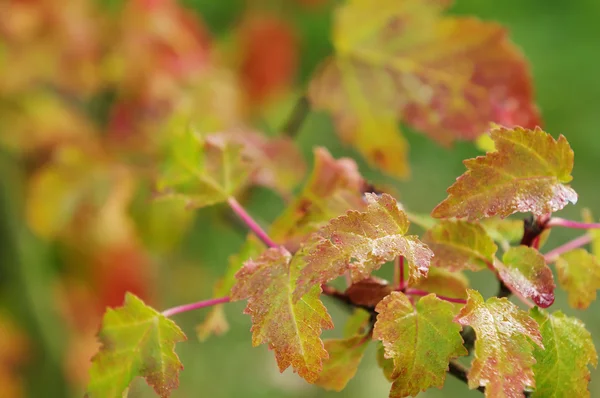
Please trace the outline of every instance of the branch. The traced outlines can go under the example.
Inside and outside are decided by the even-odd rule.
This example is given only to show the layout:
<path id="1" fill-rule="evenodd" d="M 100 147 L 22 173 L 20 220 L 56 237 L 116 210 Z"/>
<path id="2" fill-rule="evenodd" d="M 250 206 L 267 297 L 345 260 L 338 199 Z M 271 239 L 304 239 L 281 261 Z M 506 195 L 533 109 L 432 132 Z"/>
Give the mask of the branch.
<path id="1" fill-rule="evenodd" d="M 185 312 L 203 308 L 213 306 L 219 304 L 230 302 L 230 297 L 222 297 L 220 298 L 215 298 L 198 302 L 173 307 L 163 311 L 162 313 L 165 317 L 169 317 L 173 315 Z"/>
<path id="2" fill-rule="evenodd" d="M 230 207 L 254 234 L 264 243 L 271 248 L 278 246 L 259 225 L 245 210 L 234 197 L 229 197 L 227 201 Z"/>
<path id="3" fill-rule="evenodd" d="M 290 137 L 294 137 L 297 135 L 310 111 L 310 104 L 308 98 L 304 95 L 299 98 L 292 111 L 288 119 L 282 129 L 282 132 L 286 135 Z"/>
<path id="4" fill-rule="evenodd" d="M 596 229 L 600 228 L 600 223 L 591 223 L 579 222 L 565 219 L 556 217 L 558 218 L 551 218 L 547 224 L 548 227 L 552 227 L 557 226 L 575 229 Z"/>
<path id="5" fill-rule="evenodd" d="M 396 290 L 399 291 L 403 291 L 406 287 L 404 279 L 404 256 L 398 256 L 396 259 L 394 271 L 395 273 L 394 278 L 394 282 L 396 285 Z"/>
<path id="6" fill-rule="evenodd" d="M 585 245 L 591 242 L 592 238 L 589 234 L 585 234 L 566 243 L 562 245 L 555 248 L 544 255 L 544 257 L 547 263 L 551 263 L 557 260 L 560 255 L 567 252 Z"/>

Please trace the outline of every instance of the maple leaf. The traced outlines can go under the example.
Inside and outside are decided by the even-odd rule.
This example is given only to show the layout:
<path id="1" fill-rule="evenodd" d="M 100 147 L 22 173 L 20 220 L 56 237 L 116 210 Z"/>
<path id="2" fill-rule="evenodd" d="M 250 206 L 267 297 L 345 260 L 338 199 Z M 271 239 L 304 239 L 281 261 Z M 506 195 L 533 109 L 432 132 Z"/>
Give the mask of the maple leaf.
<path id="1" fill-rule="evenodd" d="M 523 234 L 523 220 L 511 219 L 502 219 L 498 217 L 489 217 L 491 218 L 486 218 L 480 221 L 480 225 L 484 228 L 489 236 L 502 247 L 505 252 L 509 248 L 511 243 L 519 242 L 522 238 Z"/>
<path id="2" fill-rule="evenodd" d="M 567 291 L 569 305 L 574 308 L 583 309 L 587 308 L 596 298 L 596 292 L 600 287 L 600 264 L 595 256 L 591 254 L 584 249 L 579 248 L 563 254 L 556 260 L 556 268 L 558 276 L 558 280 L 562 287 Z"/>
<path id="3" fill-rule="evenodd" d="M 389 281 L 371 276 L 363 280 L 357 282 L 348 287 L 344 293 L 347 298 L 353 305 L 361 307 L 368 307 L 373 308 L 386 296 L 393 291 L 393 287 L 387 282 Z"/>
<path id="4" fill-rule="evenodd" d="M 365 183 L 354 160 L 347 158 L 334 159 L 325 148 L 319 147 L 314 150 L 314 166 L 311 176 L 301 192 L 298 196 L 273 223 L 269 232 L 272 239 L 278 242 L 286 242 L 286 247 L 298 247 L 301 240 L 324 225 L 331 219 L 341 215 L 348 210 L 362 210 L 365 206 L 363 199 L 363 190 Z"/>
<path id="5" fill-rule="evenodd" d="M 183 199 L 190 205 L 197 207 L 209 206 L 224 201 L 235 194 L 240 187 L 244 184 L 249 173 L 249 163 L 242 155 L 242 147 L 216 136 L 202 136 L 188 128 L 183 132 L 175 134 L 172 140 L 169 154 L 165 169 L 158 182 L 157 187 L 161 196 Z"/>
<path id="6" fill-rule="evenodd" d="M 590 393 L 587 388 L 590 377 L 590 373 L 588 369 L 588 363 L 597 366 L 598 358 L 590 333 L 585 329 L 585 326 L 579 319 L 568 317 L 559 311 L 551 314 L 534 307 L 530 312 L 531 317 L 538 322 L 545 349 L 534 347 L 534 355 L 536 359 L 536 363 L 533 368 L 536 382 L 536 389 L 532 396 L 545 398 L 574 396 L 579 397 L 589 397 Z"/>
<path id="7" fill-rule="evenodd" d="M 373 338 L 382 341 L 385 349 L 385 358 L 392 358 L 394 363 L 393 382 L 390 394 L 391 398 L 413 396 L 431 387 L 441 387 L 444 382 L 450 359 L 468 354 L 467 350 L 462 346 L 463 341 L 460 335 L 460 327 L 452 321 L 455 314 L 452 304 L 439 299 L 433 294 L 422 297 L 414 307 L 408 297 L 400 292 L 392 292 L 379 303 L 375 309 L 378 314 L 373 333 Z"/>
<path id="8" fill-rule="evenodd" d="M 366 212 L 350 211 L 345 215 L 332 220 L 316 234 L 314 238 L 299 253 L 299 257 L 307 264 L 301 270 L 294 296 L 296 300 L 313 286 L 331 280 L 347 271 L 351 273 L 353 281 L 359 281 L 366 278 L 383 264 L 401 255 L 409 261 L 409 281 L 413 282 L 426 275 L 433 252 L 415 236 L 405 236 L 410 224 L 405 214 L 399 207 L 395 199 L 387 194 L 377 195 L 366 192 L 365 196 L 368 206 Z"/>
<path id="9" fill-rule="evenodd" d="M 371 317 L 371 313 L 361 308 L 354 308 L 353 314 L 349 316 L 344 327 L 343 338 L 349 338 L 353 337 L 357 334 L 366 334 L 369 323 Z"/>
<path id="10" fill-rule="evenodd" d="M 178 373 L 183 367 L 174 351 L 175 343 L 186 340 L 185 336 L 175 323 L 145 304 L 133 294 L 127 293 L 123 307 L 115 309 L 108 309 L 104 317 L 102 328 L 99 333 L 99 339 L 102 344 L 100 351 L 92 360 L 92 366 L 90 372 L 90 381 L 87 388 L 86 397 L 111 397 L 120 398 L 125 390 L 136 376 L 144 377 L 160 397 L 168 397 L 171 391 L 179 386 Z"/>
<path id="11" fill-rule="evenodd" d="M 522 245 L 517 247 L 512 247 L 503 254 L 502 263 L 496 259 L 494 266 L 498 271 L 500 278 L 504 283 L 517 291 L 525 297 L 530 298 L 540 307 L 545 308 L 553 304 L 554 300 L 554 290 L 555 286 L 552 272 L 547 265 L 543 255 L 533 248 Z"/>
<path id="12" fill-rule="evenodd" d="M 468 374 L 468 387 L 473 389 L 483 385 L 486 389 L 486 397 L 522 397 L 525 387 L 531 387 L 535 385 L 532 367 L 535 362 L 531 341 L 543 349 L 542 339 L 537 324 L 528 314 L 506 299 L 493 297 L 484 302 L 483 297 L 477 291 L 469 289 L 467 303 L 456 317 L 454 321 L 463 326 L 471 326 L 475 331 L 477 338 L 475 342 L 475 356 L 470 370 Z"/>
<path id="13" fill-rule="evenodd" d="M 324 345 L 330 357 L 323 362 L 323 369 L 315 383 L 327 390 L 342 391 L 350 380 L 354 377 L 368 344 L 369 340 L 363 335 L 356 335 L 356 336 L 344 339 L 332 339 L 324 341 Z"/>
<path id="14" fill-rule="evenodd" d="M 338 9 L 335 15 L 332 39 L 336 54 L 324 61 L 311 82 L 309 89 L 309 96 L 315 108 L 331 112 L 341 138 L 354 145 L 371 163 L 396 176 L 405 177 L 409 174 L 406 162 L 407 146 L 396 125 L 396 119 L 401 120 L 444 144 L 450 144 L 455 138 L 476 139 L 492 120 L 504 124 L 532 127 L 540 124 L 538 112 L 534 104 L 529 72 L 523 56 L 508 39 L 505 29 L 499 25 L 470 18 L 440 15 L 451 1 L 406 0 L 400 3 L 393 0 L 382 0 L 375 3 L 363 0 L 351 0 Z"/>
<path id="15" fill-rule="evenodd" d="M 529 130 L 518 127 L 511 129 L 496 126 L 490 133 L 498 151 L 463 161 L 468 170 L 447 190 L 449 196 L 433 210 L 432 215 L 437 218 L 464 217 L 473 220 L 496 215 L 505 217 L 516 212 L 530 212 L 539 215 L 555 212 L 566 206 L 568 202 L 577 203 L 577 193 L 564 183 L 571 182 L 574 154 L 565 137 L 561 135 L 557 140 L 539 128 Z"/>
<path id="16" fill-rule="evenodd" d="M 236 275 L 237 282 L 231 290 L 231 301 L 248 299 L 248 304 L 244 312 L 252 316 L 252 342 L 254 346 L 265 343 L 274 351 L 281 373 L 291 365 L 297 373 L 311 383 L 317 380 L 322 369 L 322 362 L 329 357 L 319 337 L 322 328 L 333 328 L 333 322 L 319 298 L 321 291 L 320 286 L 314 286 L 297 300 L 291 300 L 298 271 L 296 262 L 292 262 L 292 255 L 284 249 L 280 247 L 269 249 L 256 259 L 247 261 L 244 266 Z"/>
<path id="17" fill-rule="evenodd" d="M 454 221 L 444 220 L 432 228 L 424 235 L 423 240 L 435 254 L 432 260 L 432 266 L 449 269 L 455 271 L 466 269 L 475 270 L 479 270 L 486 267 L 486 264 L 492 264 L 497 248 L 492 239 L 480 225 L 458 220 Z"/>

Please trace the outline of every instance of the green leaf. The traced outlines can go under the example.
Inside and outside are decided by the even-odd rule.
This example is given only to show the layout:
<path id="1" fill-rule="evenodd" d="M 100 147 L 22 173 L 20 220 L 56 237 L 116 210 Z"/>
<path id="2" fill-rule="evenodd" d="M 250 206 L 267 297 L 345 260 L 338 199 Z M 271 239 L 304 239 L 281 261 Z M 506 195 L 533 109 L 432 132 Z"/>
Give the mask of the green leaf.
<path id="1" fill-rule="evenodd" d="M 324 341 L 324 345 L 330 357 L 324 361 L 322 371 L 315 383 L 327 390 L 341 391 L 345 388 L 347 384 L 355 375 L 361 360 L 368 345 L 369 339 L 362 335 L 358 335 L 353 337 L 344 339 L 332 339 Z"/>
<path id="2" fill-rule="evenodd" d="M 500 244 L 502 248 L 506 251 L 511 243 L 516 243 L 521 240 L 524 232 L 523 220 L 513 219 L 502 219 L 498 217 L 492 217 L 481 220 L 480 224 L 494 241 Z"/>
<path id="3" fill-rule="evenodd" d="M 145 304 L 130 292 L 126 294 L 124 306 L 114 309 L 108 309 L 104 317 L 102 327 L 99 333 L 99 340 L 102 345 L 98 354 L 93 358 L 90 373 L 90 381 L 87 388 L 86 397 L 120 398 L 133 379 L 138 376 L 144 377 L 149 385 L 162 397 L 168 397 L 173 389 L 177 388 L 179 383 L 178 374 L 183 367 L 174 350 L 176 343 L 186 340 L 185 336 L 175 323 Z"/>
<path id="4" fill-rule="evenodd" d="M 597 367 L 598 357 L 590 333 L 585 329 L 585 325 L 578 319 L 568 317 L 559 311 L 551 315 L 534 307 L 530 312 L 532 318 L 539 323 L 545 350 L 535 347 L 534 352 L 536 363 L 533 368 L 536 382 L 536 389 L 532 397 L 548 398 L 571 397 L 589 397 L 590 393 L 587 388 L 590 377 L 589 364 Z"/>
<path id="5" fill-rule="evenodd" d="M 540 125 L 539 115 L 533 99 L 528 68 L 522 55 L 508 39 L 506 32 L 501 26 L 473 18 L 442 16 L 443 12 L 450 2 L 419 0 L 381 0 L 377 2 L 350 0 L 341 5 L 334 15 L 332 41 L 336 54 L 324 61 L 311 81 L 308 94 L 314 108 L 330 111 L 341 139 L 355 147 L 370 163 L 395 176 L 407 177 L 409 172 L 407 161 L 408 145 L 398 129 L 398 119 L 447 145 L 456 139 L 476 139 L 491 121 L 529 126 Z"/>
<path id="6" fill-rule="evenodd" d="M 571 172 L 573 167 L 574 154 L 565 137 L 561 135 L 558 140 L 538 128 L 531 130 L 516 127 L 512 129 L 501 127 L 495 127 L 490 134 L 495 143 L 497 151 L 472 159 L 465 160 L 464 163 L 468 170 L 448 189 L 449 196 L 433 210 L 432 215 L 437 218 L 465 217 L 471 221 L 496 215 L 505 217 L 516 212 L 532 212 L 537 216 L 558 211 L 569 203 L 577 203 L 577 194 L 569 185 L 564 185 L 572 180 Z"/>
<path id="7" fill-rule="evenodd" d="M 314 152 L 314 167 L 310 178 L 299 195 L 273 223 L 269 232 L 270 237 L 278 242 L 285 242 L 287 248 L 297 248 L 302 240 L 326 224 L 331 219 L 339 216 L 350 210 L 364 210 L 363 192 L 365 183 L 354 160 L 348 158 L 334 159 L 325 148 L 316 148 Z"/>
<path id="8" fill-rule="evenodd" d="M 468 302 L 462 309 L 454 321 L 463 326 L 470 326 L 475 330 L 476 336 L 474 358 L 471 368 L 468 374 L 468 387 L 473 389 L 483 385 L 486 389 L 486 397 L 511 397 L 522 396 L 522 391 L 527 387 L 533 387 L 535 383 L 532 368 L 534 363 L 532 342 L 543 348 L 542 340 L 537 323 L 523 311 L 505 298 L 499 298 L 493 297 L 484 302 L 483 298 L 477 291 L 468 289 Z"/>
<path id="9" fill-rule="evenodd" d="M 314 285 L 325 283 L 348 271 L 355 282 L 366 278 L 383 264 L 401 255 L 408 259 L 409 271 L 409 280 L 413 282 L 427 274 L 432 253 L 416 236 L 405 236 L 409 226 L 409 222 L 405 214 L 399 207 L 395 199 L 385 193 L 380 197 L 374 194 L 367 193 L 365 197 L 368 204 L 367 212 L 350 211 L 346 214 L 330 221 L 301 252 L 300 256 L 306 264 L 302 271 L 294 296 L 298 298 Z"/>
<path id="10" fill-rule="evenodd" d="M 292 293 L 295 288 L 298 271 L 290 253 L 281 247 L 269 249 L 256 259 L 247 261 L 244 266 L 236 275 L 237 282 L 231 291 L 231 301 L 249 299 L 245 312 L 252 317 L 252 346 L 266 343 L 274 352 L 281 373 L 291 365 L 297 373 L 311 383 L 317 380 L 322 369 L 323 360 L 327 359 L 328 355 L 320 338 L 322 328 L 333 328 L 333 322 L 319 298 L 321 291 L 320 286 L 314 286 L 297 300 L 292 300 Z"/>
<path id="11" fill-rule="evenodd" d="M 464 221 L 454 221 L 444 220 L 426 232 L 422 242 L 426 243 L 435 255 L 432 260 L 432 266 L 457 271 L 466 269 L 475 270 L 479 270 L 484 268 L 493 261 L 497 248 L 492 239 L 486 232 L 482 226 Z"/>
<path id="12" fill-rule="evenodd" d="M 597 291 L 600 287 L 600 264 L 597 258 L 581 247 L 563 254 L 556 260 L 556 268 L 558 276 L 558 280 L 562 287 L 567 291 L 569 305 L 578 309 L 586 309 L 596 299 Z"/>
<path id="13" fill-rule="evenodd" d="M 250 164 L 242 152 L 243 148 L 224 139 L 218 135 L 210 136 L 202 136 L 187 128 L 184 132 L 175 134 L 172 139 L 170 150 L 163 172 L 157 184 L 160 197 L 184 200 L 189 206 L 198 207 L 208 206 L 225 201 L 236 193 L 246 181 L 251 168 Z"/>
<path id="14" fill-rule="evenodd" d="M 500 277 L 505 284 L 511 287 L 522 295 L 527 298 L 532 298 L 535 303 L 542 308 L 546 308 L 553 304 L 554 300 L 554 290 L 555 286 L 552 272 L 547 265 L 543 255 L 533 248 L 521 245 L 517 247 L 511 247 L 503 256 L 502 262 L 496 260 L 493 265 L 498 271 Z"/>
<path id="15" fill-rule="evenodd" d="M 408 297 L 400 292 L 392 292 L 377 305 L 376 310 L 378 314 L 373 333 L 373 338 L 382 341 L 385 348 L 385 358 L 393 358 L 394 364 L 393 382 L 390 394 L 391 398 L 413 396 L 431 387 L 441 387 L 444 382 L 450 359 L 468 354 L 467 350 L 462 346 L 463 341 L 460 335 L 460 327 L 453 322 L 454 312 L 454 307 L 449 303 L 439 299 L 433 294 L 421 298 L 414 307 Z"/>

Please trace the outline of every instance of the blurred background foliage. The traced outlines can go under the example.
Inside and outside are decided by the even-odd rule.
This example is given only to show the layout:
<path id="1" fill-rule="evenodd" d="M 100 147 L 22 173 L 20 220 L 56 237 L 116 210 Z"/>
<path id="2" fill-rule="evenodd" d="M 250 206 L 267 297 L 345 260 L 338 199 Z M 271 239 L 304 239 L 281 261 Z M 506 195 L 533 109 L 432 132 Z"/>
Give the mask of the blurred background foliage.
<path id="1" fill-rule="evenodd" d="M 245 123 L 276 136 L 317 64 L 333 50 L 329 38 L 333 0 L 137 0 L 1 0 L 0 13 L 0 397 L 81 397 L 91 357 L 98 349 L 95 337 L 104 307 L 120 305 L 125 291 L 132 291 L 158 309 L 210 297 L 215 282 L 224 272 L 229 256 L 237 252 L 247 235 L 221 206 L 188 212 L 176 204 L 152 201 L 152 180 L 162 153 L 164 135 L 191 119 L 202 130 L 219 130 Z M 596 79 L 600 37 L 600 2 L 593 0 L 570 2 L 552 0 L 506 1 L 457 0 L 451 11 L 504 23 L 530 62 L 546 130 L 553 135 L 565 134 L 575 151 L 574 188 L 580 193 L 580 203 L 562 211 L 561 216 L 577 219 L 583 206 L 600 215 L 599 162 L 600 79 Z M 248 317 L 242 314 L 243 302 L 226 306 L 231 331 L 198 343 L 194 327 L 207 315 L 203 311 L 175 316 L 190 340 L 177 348 L 185 367 L 175 397 L 349 397 L 386 397 L 390 386 L 377 367 L 372 346 L 353 381 L 338 395 L 307 384 L 289 371 L 280 376 L 273 357 L 266 347 L 251 348 Z M 445 190 L 464 170 L 461 160 L 479 154 L 472 143 L 460 143 L 448 150 L 409 130 L 411 180 L 399 182 L 370 169 L 353 151 L 339 143 L 327 114 L 311 112 L 296 139 L 309 166 L 314 146 L 325 146 L 336 156 L 355 157 L 363 174 L 374 183 L 396 188 L 399 201 L 414 212 L 429 212 L 445 195 Z M 261 224 L 268 225 L 285 206 L 280 196 L 264 188 L 253 188 L 240 199 Z M 554 307 L 582 319 L 600 344 L 600 310 L 597 302 L 585 313 L 568 308 L 561 292 Z M 444 390 L 423 392 L 422 397 L 482 396 L 449 376 Z M 492 275 L 473 275 L 473 284 L 485 295 L 494 294 L 497 287 Z M 133 384 L 129 397 L 155 396 L 142 382 Z M 338 326 L 347 315 L 345 310 L 326 300 Z M 551 247 L 574 234 L 554 231 L 545 247 Z M 600 370 L 592 373 L 591 395 L 600 396 Z"/>

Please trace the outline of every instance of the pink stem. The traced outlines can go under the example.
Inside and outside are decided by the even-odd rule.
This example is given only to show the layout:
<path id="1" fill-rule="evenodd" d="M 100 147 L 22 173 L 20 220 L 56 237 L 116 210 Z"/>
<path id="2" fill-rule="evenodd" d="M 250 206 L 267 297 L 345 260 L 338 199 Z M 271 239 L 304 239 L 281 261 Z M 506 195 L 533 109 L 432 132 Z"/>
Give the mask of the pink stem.
<path id="1" fill-rule="evenodd" d="M 396 261 L 394 270 L 395 274 L 394 278 L 394 282 L 398 282 L 397 283 L 396 291 L 401 291 L 405 289 L 406 288 L 405 284 L 404 275 L 404 257 L 399 255 L 396 259 Z"/>
<path id="2" fill-rule="evenodd" d="M 562 254 L 585 245 L 591 242 L 592 238 L 589 234 L 585 234 L 566 243 L 562 245 L 555 248 L 544 255 L 544 257 L 547 263 L 551 263 L 555 261 Z"/>
<path id="3" fill-rule="evenodd" d="M 558 218 L 551 218 L 547 225 L 547 226 L 551 227 L 558 226 L 569 228 L 578 229 L 596 229 L 600 228 L 600 223 L 591 223 L 579 222 L 565 219 L 556 217 Z"/>
<path id="4" fill-rule="evenodd" d="M 226 303 L 230 301 L 230 297 L 221 297 L 188 304 L 178 306 L 170 308 L 162 312 L 165 317 L 169 317 L 176 314 L 203 308 L 208 307 L 219 304 Z"/>
<path id="5" fill-rule="evenodd" d="M 426 291 L 410 288 L 405 290 L 407 295 L 421 296 L 425 296 L 431 293 Z M 467 301 L 463 299 L 456 298 L 452 298 L 444 296 L 438 295 L 436 294 L 437 297 L 442 300 L 454 303 L 465 304 L 466 304 Z"/>
<path id="6" fill-rule="evenodd" d="M 238 216 L 257 237 L 270 248 L 277 247 L 277 244 L 271 240 L 271 239 L 268 235 L 258 224 L 245 210 L 234 197 L 228 197 L 228 203 L 231 208 Z"/>

